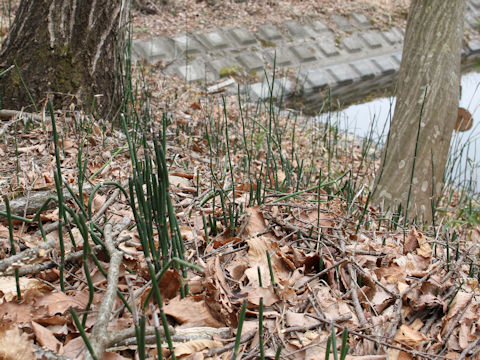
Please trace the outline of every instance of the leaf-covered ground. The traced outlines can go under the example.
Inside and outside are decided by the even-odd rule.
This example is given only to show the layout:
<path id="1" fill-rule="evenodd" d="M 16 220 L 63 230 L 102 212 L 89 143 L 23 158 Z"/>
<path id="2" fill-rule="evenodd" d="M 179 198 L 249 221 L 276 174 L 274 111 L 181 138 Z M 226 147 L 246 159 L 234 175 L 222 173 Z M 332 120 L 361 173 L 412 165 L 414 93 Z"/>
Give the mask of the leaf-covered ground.
<path id="1" fill-rule="evenodd" d="M 470 212 L 461 211 L 457 193 L 451 193 L 433 227 L 404 225 L 403 220 L 384 215 L 367 203 L 380 151 L 336 130 L 334 113 L 330 123 L 322 125 L 291 111 L 279 111 L 268 104 L 249 104 L 241 97 L 206 93 L 202 85 L 184 83 L 147 67 L 134 70 L 139 90 L 134 109 L 140 120 L 128 128 L 130 136 L 138 135 L 136 156 L 143 160 L 156 136 L 165 136 L 171 199 L 185 248 L 185 260 L 204 269 L 168 270 L 158 282 L 177 359 L 231 359 L 242 305 L 247 304 L 238 358 L 247 359 L 274 358 L 279 348 L 281 359 L 323 359 L 333 332 L 338 349 L 348 328 L 348 359 L 479 359 L 480 341 L 478 230 Z M 88 240 L 95 256 L 84 257 L 84 235 L 73 221 L 63 235 L 65 266 L 62 293 L 57 206 L 44 210 L 41 215 L 47 242 L 41 236 L 37 222 L 12 221 L 15 256 L 12 250 L 8 222 L 2 217 L 0 227 L 0 359 L 81 358 L 88 352 L 70 310 L 75 308 L 88 338 L 106 350 L 99 359 L 140 358 L 135 330 L 144 315 L 146 320 L 145 336 L 146 357 L 157 357 L 156 334 L 165 333 L 159 324 L 158 304 L 148 298 L 152 288 L 150 273 L 128 198 L 112 186 L 104 186 L 94 195 L 91 215 L 87 220 L 110 246 L 103 247 Z M 2 140 L 0 147 L 0 189 L 17 215 L 31 218 L 46 198 L 56 194 L 54 176 L 56 168 L 52 123 L 48 114 L 27 121 L 23 116 L 2 120 Z M 123 128 L 96 121 L 72 110 L 56 114 L 63 182 L 78 189 L 79 152 L 85 161 L 83 200 L 87 208 L 89 195 L 97 184 L 112 180 L 127 187 L 134 170 Z M 79 215 L 81 206 L 65 191 L 66 205 Z M 172 355 L 162 334 L 162 356 Z M 113 311 L 106 313 L 102 310 L 108 300 L 113 301 Z M 15 268 L 19 279 L 21 300 L 17 299 Z M 122 293 L 131 310 L 115 295 L 116 288 Z M 153 233 L 154 246 L 160 247 L 158 233 Z M 180 296 L 187 284 L 188 296 Z M 303 7 L 314 2 L 297 2 Z M 143 135 L 148 147 L 141 146 Z"/>

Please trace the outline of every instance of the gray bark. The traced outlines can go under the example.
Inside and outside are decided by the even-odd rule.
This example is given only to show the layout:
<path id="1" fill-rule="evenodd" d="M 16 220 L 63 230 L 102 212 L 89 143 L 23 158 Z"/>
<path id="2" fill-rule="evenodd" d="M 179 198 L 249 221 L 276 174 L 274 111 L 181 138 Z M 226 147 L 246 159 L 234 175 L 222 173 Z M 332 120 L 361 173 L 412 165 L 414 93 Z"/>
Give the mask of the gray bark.
<path id="1" fill-rule="evenodd" d="M 396 107 L 383 157 L 382 166 L 378 172 L 373 202 L 394 210 L 401 204 L 410 221 L 415 217 L 431 222 L 433 213 L 432 208 L 438 200 L 442 192 L 445 167 L 452 133 L 456 121 L 458 109 L 461 54 L 465 0 L 412 0 L 408 18 L 402 58 L 396 92 L 397 100 Z"/>
<path id="2" fill-rule="evenodd" d="M 1 108 L 19 109 L 23 107 L 32 107 L 31 95 L 36 106 L 43 103 L 49 97 L 57 107 L 67 107 L 72 103 L 81 105 L 85 109 L 89 108 L 94 100 L 102 116 L 110 109 L 120 104 L 118 80 L 119 66 L 119 52 L 123 43 L 121 33 L 128 20 L 130 0 L 22 0 L 17 11 L 15 19 L 0 53 L 0 69 L 16 65 L 18 71 L 12 70 L 1 79 L 0 86 Z M 101 93 L 101 97 L 94 96 Z"/>

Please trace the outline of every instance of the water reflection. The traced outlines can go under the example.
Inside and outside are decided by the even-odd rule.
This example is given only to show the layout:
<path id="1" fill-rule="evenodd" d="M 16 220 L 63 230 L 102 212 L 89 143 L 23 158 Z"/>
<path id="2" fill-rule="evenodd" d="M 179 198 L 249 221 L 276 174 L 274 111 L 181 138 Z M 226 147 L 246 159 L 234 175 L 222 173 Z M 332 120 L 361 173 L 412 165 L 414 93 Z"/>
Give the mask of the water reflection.
<path id="1" fill-rule="evenodd" d="M 472 72 L 462 76 L 462 94 L 459 106 L 469 110 L 473 117 L 473 126 L 471 130 L 461 133 L 456 133 L 452 140 L 452 149 L 453 157 L 459 160 L 454 167 L 450 162 L 452 178 L 456 183 L 466 187 L 473 181 L 473 188 L 477 193 L 480 192 L 480 186 L 476 184 L 478 179 L 480 179 L 480 170 L 477 165 L 480 160 L 480 144 L 476 147 L 480 134 L 480 73 Z M 365 138 L 372 132 L 375 139 L 384 139 L 388 133 L 388 129 L 395 106 L 395 97 L 381 98 L 365 103 L 351 106 L 334 114 L 329 120 L 336 122 L 341 130 Z M 326 115 L 321 115 L 315 118 L 325 123 L 326 119 Z"/>

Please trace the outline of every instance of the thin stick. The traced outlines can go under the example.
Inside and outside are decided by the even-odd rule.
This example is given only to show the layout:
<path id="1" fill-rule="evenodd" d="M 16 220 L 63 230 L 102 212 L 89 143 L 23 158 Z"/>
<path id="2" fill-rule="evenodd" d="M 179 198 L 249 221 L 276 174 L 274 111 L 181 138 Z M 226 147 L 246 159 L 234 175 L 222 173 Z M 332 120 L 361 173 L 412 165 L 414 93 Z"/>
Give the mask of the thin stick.
<path id="1" fill-rule="evenodd" d="M 106 348 L 106 340 L 107 328 L 111 315 L 113 306 L 116 298 L 118 281 L 120 265 L 121 265 L 123 258 L 123 253 L 116 249 L 113 243 L 112 234 L 112 225 L 109 221 L 105 226 L 104 232 L 105 240 L 105 245 L 110 257 L 110 263 L 107 280 L 108 278 L 107 288 L 98 312 L 98 315 L 90 337 L 90 340 L 94 353 L 101 357 Z M 84 356 L 88 360 L 92 359 L 90 354 L 88 353 Z"/>
<path id="2" fill-rule="evenodd" d="M 347 264 L 347 269 L 350 276 L 350 287 L 351 295 L 355 311 L 358 318 L 360 322 L 360 325 L 363 326 L 368 323 L 367 322 L 363 310 L 358 298 L 357 287 L 358 285 L 356 279 L 356 272 L 352 268 L 351 263 Z"/>
<path id="3" fill-rule="evenodd" d="M 42 271 L 55 267 L 56 263 L 53 261 L 49 261 L 47 262 L 41 263 L 28 266 L 23 266 L 19 268 L 19 275 L 22 276 L 29 274 L 35 274 Z M 131 219 L 126 215 L 119 224 L 118 222 L 114 227 L 112 234 L 113 237 L 116 236 L 129 226 Z M 83 255 L 83 250 L 75 252 L 65 255 L 65 263 L 73 262 L 79 260 Z M 115 239 L 115 246 L 126 241 L 130 239 L 130 236 L 123 236 Z M 103 249 L 102 245 L 97 245 L 92 247 L 92 250 L 95 254 Z M 12 273 L 14 269 L 13 268 L 6 271 L 0 273 L 2 275 L 8 275 Z"/>
<path id="4" fill-rule="evenodd" d="M 313 276 L 306 281 L 302 284 L 295 287 L 295 291 L 297 291 L 301 289 L 308 283 L 320 277 L 329 271 L 338 266 L 349 260 L 345 258 L 344 258 L 331 265 L 330 267 L 326 268 Z"/>
<path id="5" fill-rule="evenodd" d="M 234 348 L 235 346 L 235 342 L 232 342 L 222 347 L 216 348 L 214 348 L 210 350 L 206 353 L 206 357 L 212 357 Z M 241 337 L 239 344 L 242 344 L 250 340 L 257 332 L 256 330 L 252 330 Z"/>

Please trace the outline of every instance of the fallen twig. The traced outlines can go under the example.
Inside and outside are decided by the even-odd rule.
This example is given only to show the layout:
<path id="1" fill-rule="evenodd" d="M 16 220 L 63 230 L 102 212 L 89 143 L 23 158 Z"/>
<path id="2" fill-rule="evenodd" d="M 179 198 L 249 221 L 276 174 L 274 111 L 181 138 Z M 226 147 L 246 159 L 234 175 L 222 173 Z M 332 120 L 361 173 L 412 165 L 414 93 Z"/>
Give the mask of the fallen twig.
<path id="1" fill-rule="evenodd" d="M 313 276 L 307 280 L 303 283 L 295 287 L 295 291 L 297 291 L 301 289 L 307 284 L 312 281 L 320 277 L 329 271 L 338 266 L 349 260 L 345 258 L 344 258 L 329 266 L 331 267 L 326 268 Z"/>
<path id="2" fill-rule="evenodd" d="M 123 256 L 122 252 L 116 249 L 113 243 L 112 234 L 112 225 L 109 221 L 105 226 L 104 232 L 105 240 L 105 245 L 110 257 L 109 267 L 107 279 L 108 279 L 106 291 L 104 295 L 103 300 L 98 311 L 98 315 L 90 337 L 90 342 L 93 349 L 94 353 L 101 357 L 106 348 L 106 341 L 107 327 L 110 320 L 112 310 L 116 296 L 119 273 L 120 266 L 122 262 Z M 89 360 L 92 358 L 90 353 L 86 353 L 85 358 Z"/>
<path id="3" fill-rule="evenodd" d="M 373 336 L 369 335 L 363 333 L 348 329 L 349 334 L 361 337 L 373 342 L 379 345 L 387 347 L 398 350 L 417 356 L 422 357 L 426 359 L 434 359 L 439 357 L 425 353 L 412 349 L 406 349 L 389 343 L 378 339 Z M 342 326 L 341 326 L 334 322 L 319 316 L 316 316 L 312 314 L 305 314 L 311 317 L 320 321 L 318 323 L 326 323 L 339 329 L 343 331 L 347 328 Z M 285 332 L 289 332 L 289 328 L 282 330 Z M 311 325 L 318 326 L 320 324 L 316 323 Z M 409 346 L 409 345 L 401 343 L 402 345 Z"/>
<path id="4" fill-rule="evenodd" d="M 56 243 L 56 239 L 52 239 L 36 247 L 27 249 L 17 254 L 4 259 L 0 260 L 0 275 L 5 275 L 11 273 L 15 270 L 23 267 L 30 262 L 43 257 L 54 247 Z"/>
<path id="5" fill-rule="evenodd" d="M 356 274 L 350 263 L 348 264 L 347 265 L 347 270 L 350 276 L 350 286 L 351 296 L 356 314 L 361 326 L 363 327 L 367 322 L 367 321 L 364 315 L 363 310 L 361 306 L 358 298 L 357 287 L 358 285 L 356 279 Z"/>
<path id="6" fill-rule="evenodd" d="M 22 276 L 29 274 L 35 274 L 42 271 L 55 267 L 56 263 L 53 261 L 47 261 L 47 262 L 36 264 L 29 266 L 23 266 L 19 268 L 19 275 Z M 127 215 L 120 222 L 115 225 L 112 233 L 112 237 L 116 237 L 122 231 L 128 227 L 131 221 L 131 220 Z M 83 257 L 83 250 L 82 250 L 65 255 L 65 263 L 74 262 Z M 130 239 L 130 236 L 123 236 L 116 239 L 115 242 L 115 246 Z M 96 253 L 102 250 L 104 246 L 98 245 L 92 247 L 92 251 Z M 0 275 L 10 275 L 14 270 L 13 268 L 8 271 L 2 272 L 4 273 Z"/>
<path id="7" fill-rule="evenodd" d="M 56 196 L 57 192 L 55 188 L 50 190 L 38 191 L 33 191 L 27 196 L 11 200 L 10 205 L 11 213 L 19 216 L 23 216 L 24 214 L 31 215 L 35 214 L 41 207 L 44 204 L 45 200 L 52 196 Z M 73 198 L 68 190 L 63 190 L 63 196 L 66 202 L 67 201 Z M 51 200 L 44 209 L 51 209 L 55 207 L 57 203 L 55 200 Z M 86 186 L 82 189 L 84 193 L 88 195 L 92 189 L 91 185 Z M 6 209 L 4 203 L 0 203 L 0 211 L 4 213 Z M 6 218 L 2 215 L 0 215 L 0 220 Z"/>
<path id="8" fill-rule="evenodd" d="M 9 119 L 13 117 L 21 118 L 22 117 L 29 118 L 33 120 L 39 121 L 43 121 L 43 116 L 39 114 L 34 113 L 30 113 L 22 111 L 12 110 L 7 109 L 4 109 L 0 110 L 0 119 Z"/>
<path id="9" fill-rule="evenodd" d="M 217 355 L 234 348 L 235 346 L 235 342 L 232 342 L 222 347 L 211 349 L 204 355 L 207 357 L 211 357 L 215 355 Z M 257 332 L 256 330 L 252 330 L 241 337 L 240 341 L 240 345 L 250 340 Z"/>
<path id="10" fill-rule="evenodd" d="M 449 327 L 443 338 L 442 342 L 444 346 L 445 346 L 458 323 L 465 313 L 474 297 L 472 295 L 469 300 L 457 314 L 452 322 Z"/>
<path id="11" fill-rule="evenodd" d="M 458 359 L 458 360 L 462 360 L 466 358 L 466 356 L 470 354 L 474 348 L 480 345 L 480 339 L 473 341 L 468 347 L 463 350 Z M 473 359 L 474 354 L 471 354 Z M 477 353 L 478 351 L 474 352 Z"/>

